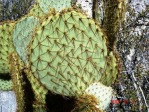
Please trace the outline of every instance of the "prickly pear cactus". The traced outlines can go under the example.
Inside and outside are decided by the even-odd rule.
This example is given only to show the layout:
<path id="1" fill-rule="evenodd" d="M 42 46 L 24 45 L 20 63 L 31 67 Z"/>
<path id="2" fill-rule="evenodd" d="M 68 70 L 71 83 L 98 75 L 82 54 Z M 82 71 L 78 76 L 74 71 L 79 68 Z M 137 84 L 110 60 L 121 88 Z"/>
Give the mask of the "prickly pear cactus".
<path id="1" fill-rule="evenodd" d="M 4 23 L 0 23 L 0 73 L 8 73 L 10 72 L 9 67 L 10 69 L 9 64 L 9 55 L 13 50 L 14 52 L 14 49 L 12 41 L 12 37 L 11 34 L 12 36 L 12 31 L 14 26 L 14 22 L 2 22 Z"/>
<path id="2" fill-rule="evenodd" d="M 105 68 L 104 75 L 102 75 L 101 79 L 101 83 L 102 83 L 107 86 L 111 86 L 111 84 L 113 84 L 118 76 L 118 67 L 117 69 L 118 63 L 118 57 L 115 57 L 115 54 L 112 52 L 110 52 L 108 56 L 106 58 L 106 64 Z"/>
<path id="3" fill-rule="evenodd" d="M 34 32 L 35 32 L 36 28 L 39 24 L 42 19 L 46 17 L 46 12 L 44 12 L 40 6 L 40 4 L 41 2 L 38 3 L 38 2 L 32 6 L 27 15 L 18 20 L 15 25 L 13 33 L 13 42 L 16 50 L 19 55 L 23 61 L 27 64 L 27 59 L 28 61 L 27 56 L 28 54 L 27 47 L 32 37 Z M 47 12 L 49 12 L 50 15 L 53 11 L 50 8 L 52 7 L 48 7 Z M 44 1 L 42 2 L 46 2 L 48 1 Z"/>
<path id="4" fill-rule="evenodd" d="M 40 18 L 44 18 L 45 14 L 46 15 L 40 7 L 38 3 L 37 3 L 32 6 L 31 7 L 30 12 L 29 10 L 28 15 Z"/>
<path id="5" fill-rule="evenodd" d="M 57 11 L 61 11 L 63 9 L 67 8 L 71 6 L 71 0 L 37 0 L 37 1 L 39 4 L 44 13 L 48 13 L 50 8 L 53 8 Z"/>
<path id="6" fill-rule="evenodd" d="M 25 103 L 25 91 L 24 86 L 26 82 L 25 82 L 23 78 L 22 71 L 21 71 L 23 66 L 23 62 L 20 62 L 22 61 L 18 58 L 19 57 L 15 55 L 17 55 L 16 52 L 14 52 L 10 54 L 10 66 L 11 64 L 10 71 L 11 77 L 13 84 L 13 90 L 15 93 L 16 98 L 17 102 L 17 112 L 24 112 L 25 108 L 26 108 L 25 105 L 26 101 Z"/>
<path id="7" fill-rule="evenodd" d="M 16 94 L 18 103 L 21 102 L 19 110 L 23 112 L 25 107 L 25 99 L 23 87 L 23 81 L 21 72 L 24 72 L 32 87 L 35 97 L 35 102 L 33 106 L 35 110 L 46 111 L 45 103 L 46 95 L 49 90 L 55 94 L 67 97 L 75 97 L 79 103 L 77 104 L 78 108 L 76 108 L 71 112 L 91 112 L 94 110 L 97 112 L 102 112 L 106 108 L 110 101 L 113 93 L 111 88 L 105 87 L 101 84 L 99 82 L 109 86 L 114 82 L 116 78 L 118 73 L 117 66 L 117 61 L 115 55 L 108 46 L 108 42 L 105 34 L 99 26 L 94 20 L 89 18 L 84 14 L 76 9 L 72 8 L 66 8 L 71 6 L 71 0 L 38 0 L 36 4 L 31 8 L 28 14 L 20 19 L 14 23 L 5 23 L 0 26 L 0 34 L 2 34 L 0 44 L 1 49 L 0 56 L 1 59 L 0 64 L 0 73 L 9 73 L 13 74 L 12 79 L 14 85 L 18 84 L 18 88 L 14 87 Z M 8 57 L 11 52 L 14 51 L 14 47 L 20 57 L 25 63 L 25 68 L 21 67 L 18 61 L 18 57 L 13 53 L 11 59 L 11 68 L 9 68 L 9 62 Z M 5 87 L 1 82 L 3 82 L 0 80 L 0 87 Z M 102 89 L 106 92 L 106 96 L 104 96 Z M 85 107 L 89 104 L 89 108 Z M 57 11 L 54 12 L 52 8 Z M 11 34 L 13 29 L 13 35 Z M 13 36 L 13 41 L 11 37 L 11 36 Z M 14 45 L 13 49 L 12 41 Z"/>
<path id="8" fill-rule="evenodd" d="M 82 94 L 88 86 L 94 82 L 99 82 L 102 76 L 102 72 L 106 64 L 107 49 L 106 42 L 106 38 L 102 31 L 96 24 L 93 20 L 88 18 L 80 12 L 74 11 L 73 7 L 68 9 L 54 15 L 50 16 L 46 19 L 42 23 L 37 30 L 34 36 L 33 40 L 29 46 L 31 50 L 29 54 L 29 58 L 31 70 L 34 76 L 39 80 L 40 80 L 43 85 L 50 90 L 55 93 L 60 94 L 67 96 L 74 96 Z"/>
<path id="9" fill-rule="evenodd" d="M 35 31 L 35 29 L 39 23 L 39 19 L 35 17 L 31 16 L 27 17 L 29 16 L 21 18 L 21 20 L 19 20 L 16 24 L 14 28 L 13 35 L 13 43 L 15 47 L 15 49 L 21 58 L 26 64 L 27 62 L 27 49 L 26 49 L 30 41 L 34 31 Z"/>
<path id="10" fill-rule="evenodd" d="M 0 90 L 7 91 L 8 90 L 12 90 L 12 81 L 8 81 L 0 79 Z"/>

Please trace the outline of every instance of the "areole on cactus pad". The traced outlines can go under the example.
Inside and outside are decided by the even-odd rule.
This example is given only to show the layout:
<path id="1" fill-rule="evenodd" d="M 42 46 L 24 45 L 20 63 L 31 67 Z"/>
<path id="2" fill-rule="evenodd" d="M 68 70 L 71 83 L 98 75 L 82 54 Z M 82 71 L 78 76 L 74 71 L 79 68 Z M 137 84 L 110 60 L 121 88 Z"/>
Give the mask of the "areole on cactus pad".
<path id="1" fill-rule="evenodd" d="M 30 66 L 32 72 L 38 80 L 40 80 L 43 85 L 48 89 L 55 93 L 67 96 L 74 96 L 82 94 L 89 85 L 100 80 L 103 74 L 104 68 L 106 63 L 107 49 L 106 42 L 106 38 L 102 31 L 99 27 L 93 20 L 88 18 L 80 12 L 74 11 L 72 7 L 68 9 L 54 15 L 50 16 L 44 20 L 37 30 L 34 36 L 33 40 L 29 46 L 30 50 L 29 57 Z"/>

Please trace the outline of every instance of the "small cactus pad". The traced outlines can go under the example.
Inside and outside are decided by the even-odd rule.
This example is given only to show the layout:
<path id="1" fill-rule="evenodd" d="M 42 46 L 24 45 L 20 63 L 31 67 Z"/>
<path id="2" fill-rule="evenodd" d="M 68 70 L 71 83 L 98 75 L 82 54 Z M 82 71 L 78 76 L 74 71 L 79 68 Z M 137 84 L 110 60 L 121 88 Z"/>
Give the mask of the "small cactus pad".
<path id="1" fill-rule="evenodd" d="M 44 13 L 48 13 L 50 8 L 53 8 L 57 11 L 61 11 L 63 9 L 71 6 L 71 0 L 37 0 L 40 6 Z"/>
<path id="2" fill-rule="evenodd" d="M 12 90 L 12 81 L 10 80 L 4 80 L 0 79 L 0 90 L 6 91 L 10 90 L 8 91 Z"/>
<path id="3" fill-rule="evenodd" d="M 106 63 L 107 49 L 106 44 L 106 40 L 105 36 L 99 27 L 92 19 L 86 18 L 88 17 L 80 12 L 75 11 L 71 8 L 68 9 L 54 15 L 50 16 L 43 21 L 37 30 L 34 36 L 33 40 L 30 44 L 29 49 L 30 47 L 29 59 L 31 70 L 33 74 L 45 87 L 53 92 L 58 94 L 62 94 L 68 96 L 73 96 L 77 94 L 82 94 L 89 84 L 100 80 L 102 75 L 101 71 L 103 71 Z"/>
<path id="4" fill-rule="evenodd" d="M 24 17 L 16 23 L 16 24 L 14 28 L 13 35 L 13 42 L 16 50 L 19 55 L 24 62 L 27 63 L 27 49 L 26 49 L 28 45 L 31 40 L 31 38 L 33 35 L 33 33 L 36 27 L 39 23 L 39 19 L 35 17 L 31 16 L 27 17 Z"/>
<path id="5" fill-rule="evenodd" d="M 105 110 L 109 105 L 111 101 L 113 95 L 113 91 L 111 87 L 108 87 L 98 82 L 99 83 L 94 83 L 92 84 L 85 90 L 86 94 L 91 95 L 92 95 L 97 99 L 98 103 L 99 104 L 95 106 L 101 110 Z"/>
<path id="6" fill-rule="evenodd" d="M 109 86 L 114 83 L 118 75 L 118 71 L 117 64 L 118 66 L 117 62 L 118 63 L 114 54 L 112 53 L 114 52 L 110 52 L 106 59 L 105 73 L 104 74 L 106 75 L 102 75 L 101 81 L 104 85 Z"/>
<path id="7" fill-rule="evenodd" d="M 13 22 L 3 22 L 5 23 L 0 23 L 0 73 L 9 73 L 9 55 L 13 50 L 14 52 L 12 41 L 12 32 L 14 24 Z"/>

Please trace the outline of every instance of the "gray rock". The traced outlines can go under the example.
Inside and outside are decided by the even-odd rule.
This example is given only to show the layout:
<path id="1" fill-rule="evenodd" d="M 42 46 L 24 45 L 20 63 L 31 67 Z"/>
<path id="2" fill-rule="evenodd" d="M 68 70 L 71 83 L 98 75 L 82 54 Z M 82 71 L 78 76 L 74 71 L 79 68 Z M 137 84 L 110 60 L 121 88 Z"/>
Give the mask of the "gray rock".
<path id="1" fill-rule="evenodd" d="M 0 91 L 0 112 L 16 112 L 16 100 L 15 95 L 13 91 Z"/>

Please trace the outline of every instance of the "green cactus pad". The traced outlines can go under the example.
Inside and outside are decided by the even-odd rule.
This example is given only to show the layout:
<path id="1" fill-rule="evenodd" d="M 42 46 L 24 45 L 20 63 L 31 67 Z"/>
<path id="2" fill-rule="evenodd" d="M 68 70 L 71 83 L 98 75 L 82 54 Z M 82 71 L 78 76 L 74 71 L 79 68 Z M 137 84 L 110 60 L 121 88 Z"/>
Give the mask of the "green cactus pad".
<path id="1" fill-rule="evenodd" d="M 36 27 L 39 23 L 39 19 L 35 17 L 31 16 L 27 17 L 29 16 L 25 17 L 22 18 L 22 19 L 17 22 L 14 28 L 13 35 L 13 42 L 16 50 L 19 55 L 24 62 L 27 63 L 27 52 L 28 52 L 26 48 L 27 48 L 28 45 L 31 40 L 31 38 L 33 35 L 33 33 Z"/>
<path id="2" fill-rule="evenodd" d="M 33 5 L 28 13 L 28 15 L 40 18 L 42 18 L 46 15 L 45 14 L 40 7 L 38 3 L 37 3 Z"/>
<path id="3" fill-rule="evenodd" d="M 104 74 L 101 79 L 101 81 L 104 85 L 109 86 L 112 84 L 113 84 L 113 81 L 114 83 L 118 75 L 118 71 L 117 66 L 118 65 L 117 62 L 115 55 L 114 56 L 113 52 L 110 52 L 106 59 L 107 60 L 106 63 L 105 69 L 106 69 Z"/>
<path id="4" fill-rule="evenodd" d="M 68 9 L 54 15 L 50 16 L 44 20 L 37 30 L 34 37 L 32 42 L 31 42 L 29 47 L 30 49 L 29 58 L 31 70 L 33 74 L 45 87 L 55 93 L 64 95 L 68 96 L 72 96 L 82 94 L 89 84 L 91 84 L 96 81 L 97 82 L 100 80 L 106 63 L 107 49 L 106 44 L 106 40 L 105 36 L 102 31 L 96 23 L 92 19 L 86 18 L 88 17 L 80 12 L 75 11 L 71 8 Z"/>
<path id="5" fill-rule="evenodd" d="M 14 52 L 12 41 L 12 32 L 14 24 L 13 22 L 2 22 L 4 23 L 0 23 L 0 73 L 9 73 L 9 55 L 13 50 Z"/>
<path id="6" fill-rule="evenodd" d="M 63 9 L 67 8 L 71 6 L 71 0 L 37 0 L 41 8 L 44 12 L 44 13 L 48 13 L 50 8 L 53 8 L 57 11 L 61 11 Z"/>
<path id="7" fill-rule="evenodd" d="M 21 71 L 23 66 L 22 62 L 17 55 L 17 54 L 18 53 L 14 52 L 10 54 L 10 66 L 11 64 L 10 69 L 11 78 L 13 85 L 13 90 L 15 94 L 17 102 L 17 107 L 18 105 L 17 110 L 17 112 L 24 112 L 25 108 L 25 89 L 24 87 L 26 83 L 24 77 L 23 79 L 22 71 Z"/>
<path id="8" fill-rule="evenodd" d="M 7 81 L 9 80 L 4 80 L 0 79 L 0 90 L 6 91 L 10 90 L 8 91 L 12 90 L 12 81 L 11 80 Z"/>

